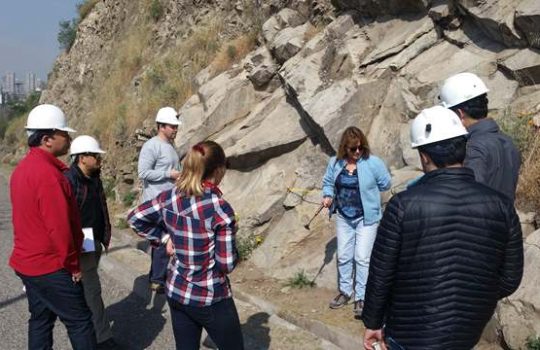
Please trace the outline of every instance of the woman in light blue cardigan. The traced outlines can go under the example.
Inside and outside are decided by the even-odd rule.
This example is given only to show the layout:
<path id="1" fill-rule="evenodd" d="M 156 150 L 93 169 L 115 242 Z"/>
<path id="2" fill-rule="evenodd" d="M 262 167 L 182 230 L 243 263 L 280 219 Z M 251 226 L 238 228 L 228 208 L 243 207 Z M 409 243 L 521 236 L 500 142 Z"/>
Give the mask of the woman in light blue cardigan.
<path id="1" fill-rule="evenodd" d="M 378 157 L 371 155 L 367 139 L 361 130 L 355 127 L 349 127 L 343 132 L 337 155 L 330 158 L 323 180 L 323 206 L 329 209 L 330 215 L 336 212 L 337 250 L 338 280 L 339 293 L 330 303 L 330 308 L 339 308 L 345 305 L 354 297 L 354 311 L 355 317 L 359 317 L 362 311 L 366 284 L 368 275 L 370 257 L 377 231 L 378 224 L 382 216 L 380 192 L 391 188 L 391 177 L 384 162 Z"/>

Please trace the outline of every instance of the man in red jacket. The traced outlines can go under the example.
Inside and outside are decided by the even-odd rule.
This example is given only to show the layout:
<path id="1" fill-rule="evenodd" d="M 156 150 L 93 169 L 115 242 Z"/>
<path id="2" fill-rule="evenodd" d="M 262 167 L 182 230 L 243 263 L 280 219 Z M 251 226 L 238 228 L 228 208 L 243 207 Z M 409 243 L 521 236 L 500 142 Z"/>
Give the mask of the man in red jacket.
<path id="1" fill-rule="evenodd" d="M 37 349 L 53 349 L 52 331 L 57 317 L 65 324 L 73 349 L 79 350 L 96 349 L 96 342 L 91 312 L 86 303 L 80 282 L 81 276 L 79 261 L 83 237 L 77 206 L 69 183 L 62 173 L 68 168 L 57 157 L 65 155 L 69 148 L 71 139 L 68 133 L 75 131 L 67 127 L 64 113 L 56 106 L 46 104 L 35 107 L 29 114 L 27 124 L 29 152 L 20 162 L 11 176 L 10 187 L 14 233 L 14 247 L 9 263 L 23 282 L 25 287 L 31 315 L 28 330 L 28 348 L 32 350 Z"/>

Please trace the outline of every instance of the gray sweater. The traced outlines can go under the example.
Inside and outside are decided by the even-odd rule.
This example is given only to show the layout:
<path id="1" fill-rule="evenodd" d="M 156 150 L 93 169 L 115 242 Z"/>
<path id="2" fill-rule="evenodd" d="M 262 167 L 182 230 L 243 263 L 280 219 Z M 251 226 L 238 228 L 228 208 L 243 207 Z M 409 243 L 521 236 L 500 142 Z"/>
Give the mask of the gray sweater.
<path id="1" fill-rule="evenodd" d="M 145 142 L 141 150 L 138 161 L 138 177 L 143 181 L 143 190 L 141 202 L 144 202 L 154 198 L 163 191 L 170 189 L 174 186 L 174 182 L 170 175 L 172 169 L 179 170 L 179 157 L 175 149 L 172 144 L 163 140 L 158 135 Z"/>

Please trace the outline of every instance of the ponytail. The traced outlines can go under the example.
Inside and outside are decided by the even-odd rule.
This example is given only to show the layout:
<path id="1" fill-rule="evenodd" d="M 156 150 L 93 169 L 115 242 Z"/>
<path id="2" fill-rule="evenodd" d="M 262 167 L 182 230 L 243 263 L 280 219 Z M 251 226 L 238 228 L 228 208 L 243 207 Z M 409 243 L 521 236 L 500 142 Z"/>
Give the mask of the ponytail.
<path id="1" fill-rule="evenodd" d="M 226 165 L 226 160 L 224 152 L 220 145 L 213 141 L 204 141 L 193 146 L 188 152 L 182 163 L 182 171 L 177 183 L 177 188 L 182 192 L 189 196 L 201 196 L 204 190 L 202 185 L 202 181 L 212 176 L 216 169 Z"/>

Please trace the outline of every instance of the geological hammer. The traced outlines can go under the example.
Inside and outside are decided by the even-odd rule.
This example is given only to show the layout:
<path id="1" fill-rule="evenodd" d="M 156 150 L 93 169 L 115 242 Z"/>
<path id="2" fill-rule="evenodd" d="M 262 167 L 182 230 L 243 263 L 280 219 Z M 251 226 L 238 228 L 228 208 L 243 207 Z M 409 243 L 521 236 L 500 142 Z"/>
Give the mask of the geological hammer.
<path id="1" fill-rule="evenodd" d="M 307 224 L 303 226 L 305 227 L 304 228 L 308 230 L 310 229 L 310 225 L 311 223 L 321 211 L 324 207 L 324 206 L 325 205 L 321 204 L 315 213 L 311 218 Z"/>

